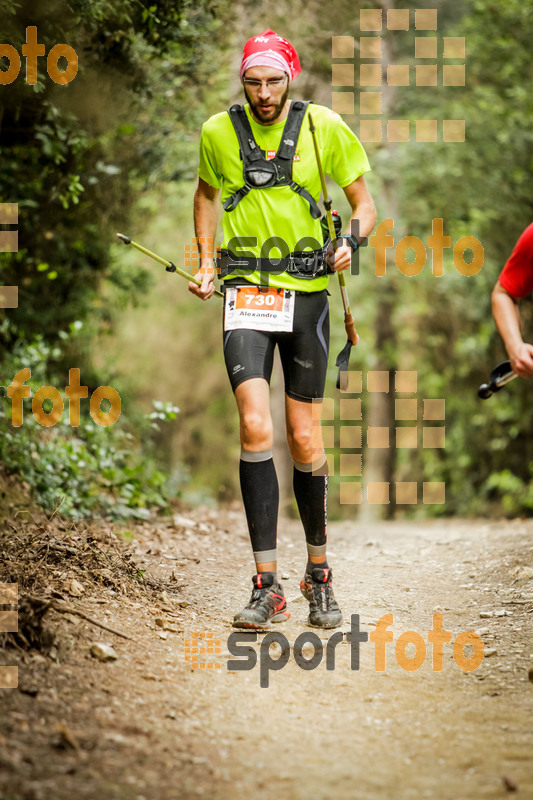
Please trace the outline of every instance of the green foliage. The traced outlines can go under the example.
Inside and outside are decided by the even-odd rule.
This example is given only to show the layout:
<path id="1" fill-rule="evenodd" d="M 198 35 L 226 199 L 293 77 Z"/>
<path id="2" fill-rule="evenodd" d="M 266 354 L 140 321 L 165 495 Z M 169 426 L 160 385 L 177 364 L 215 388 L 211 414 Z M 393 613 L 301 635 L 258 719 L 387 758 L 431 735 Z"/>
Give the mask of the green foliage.
<path id="1" fill-rule="evenodd" d="M 474 277 L 461 277 L 454 267 L 451 248 L 444 251 L 444 276 L 437 278 L 431 275 L 431 253 L 423 272 L 413 279 L 400 276 L 391 257 L 386 282 L 394 280 L 396 297 L 392 312 L 394 337 L 391 341 L 394 368 L 418 371 L 418 398 L 446 398 L 446 448 L 442 450 L 421 449 L 415 453 L 397 453 L 395 479 L 446 482 L 446 505 L 424 508 L 424 513 L 455 514 L 532 513 L 530 464 L 533 460 L 530 384 L 519 380 L 487 401 L 478 400 L 477 388 L 506 355 L 491 316 L 490 293 L 517 239 L 532 218 L 530 181 L 533 165 L 532 130 L 523 122 L 533 115 L 533 98 L 528 90 L 533 72 L 528 48 L 533 34 L 533 9 L 517 0 L 495 4 L 489 0 L 471 0 L 462 3 L 446 2 L 439 6 L 438 47 L 442 47 L 442 36 L 466 37 L 466 83 L 464 87 L 438 86 L 433 89 L 419 87 L 397 88 L 389 118 L 410 120 L 411 142 L 377 149 L 371 156 L 373 169 L 382 182 L 378 219 L 393 215 L 395 245 L 403 235 L 416 235 L 427 245 L 432 218 L 444 219 L 444 234 L 451 236 L 453 246 L 460 236 L 475 236 L 484 247 L 484 265 Z M 416 142 L 414 134 L 416 119 L 442 120 L 466 119 L 466 141 L 454 143 L 438 142 Z M 396 63 L 409 63 L 414 73 L 412 35 L 394 37 Z M 533 333 L 530 301 L 520 304 L 526 338 Z"/>
<path id="2" fill-rule="evenodd" d="M 142 296 L 147 287 L 145 271 L 132 268 L 127 283 L 108 255 L 115 230 L 124 228 L 139 183 L 163 176 L 170 146 L 174 174 L 180 169 L 179 147 L 189 130 L 192 91 L 218 23 L 217 17 L 226 7 L 224 0 L 216 1 L 125 0 L 55 2 L 39 4 L 24 0 L 11 6 L 3 22 L 2 40 L 20 48 L 26 37 L 26 25 L 36 25 L 38 39 L 48 51 L 57 42 L 67 42 L 79 55 L 79 72 L 70 84 L 60 87 L 47 76 L 45 58 L 38 59 L 38 79 L 35 86 L 26 85 L 24 65 L 18 78 L 0 91 L 0 202 L 18 202 L 20 238 L 18 254 L 0 254 L 3 283 L 21 286 L 19 309 L 0 314 L 2 344 L 10 350 L 18 338 L 30 340 L 37 331 L 53 342 L 72 320 L 91 321 L 94 332 L 102 322 L 110 322 L 110 311 L 99 304 L 99 286 L 104 275 L 131 300 Z M 190 115 L 177 110 L 186 104 Z"/>
<path id="3" fill-rule="evenodd" d="M 18 203 L 19 252 L 0 255 L 1 283 L 19 285 L 19 308 L 0 312 L 0 373 L 7 384 L 20 368 L 32 366 L 31 386 L 60 385 L 73 362 L 81 367 L 84 380 L 90 387 L 113 382 L 108 373 L 103 377 L 93 365 L 90 343 L 97 333 L 111 330 L 119 313 L 130 303 L 140 303 L 152 282 L 147 270 L 110 257 L 115 230 L 128 230 L 132 202 L 145 183 L 174 174 L 181 169 L 180 143 L 188 140 L 191 116 L 201 92 L 193 91 L 220 20 L 229 8 L 228 0 L 74 0 L 42 2 L 6 0 L 1 26 L 0 41 L 12 43 L 20 53 L 28 25 L 37 25 L 37 36 L 47 52 L 57 43 L 66 42 L 78 52 L 79 70 L 71 84 L 58 87 L 46 73 L 46 59 L 38 58 L 37 84 L 26 84 L 24 62 L 19 76 L 12 84 L 0 87 L 0 202 Z M 125 401 L 119 423 L 103 429 L 86 416 L 77 430 L 68 426 L 68 415 L 52 428 L 42 428 L 28 412 L 21 429 L 13 429 L 2 408 L 0 458 L 31 487 L 36 498 L 48 510 L 61 503 L 61 512 L 73 517 L 104 513 L 115 517 L 146 516 L 150 507 L 164 506 L 186 480 L 182 467 L 162 473 L 160 453 L 164 427 L 173 424 L 179 409 L 156 398 L 156 409 L 145 418 Z M 127 400 L 129 390 L 122 380 L 121 395 Z M 104 279 L 112 302 L 101 292 Z"/>
<path id="4" fill-rule="evenodd" d="M 294 94 L 328 104 L 331 98 L 331 35 L 356 35 L 359 5 L 340 0 L 326 17 L 318 0 L 292 0 L 273 9 L 255 0 L 230 5 L 227 0 L 55 0 L 45 3 L 5 0 L 1 40 L 21 48 L 26 24 L 35 24 L 47 50 L 57 42 L 68 42 L 80 55 L 79 74 L 68 87 L 57 87 L 47 76 L 40 58 L 38 83 L 30 88 L 22 76 L 0 93 L 0 201 L 19 202 L 20 251 L 1 255 L 2 283 L 20 286 L 20 308 L 0 313 L 1 370 L 8 377 L 31 360 L 35 385 L 49 384 L 78 362 L 89 385 L 119 381 L 121 394 L 133 395 L 149 416 L 145 421 L 130 403 L 128 420 L 104 430 L 86 420 L 75 433 L 63 423 L 45 431 L 28 417 L 17 432 L 1 420 L 1 456 L 30 483 L 49 509 L 62 502 L 67 513 L 138 512 L 170 495 L 159 472 L 185 460 L 194 478 L 190 491 L 231 500 L 237 493 L 236 479 L 226 464 L 239 458 L 236 416 L 220 353 L 219 332 L 213 322 L 214 307 L 175 293 L 125 248 L 110 249 L 115 230 L 141 233 L 146 245 L 177 260 L 191 234 L 191 206 L 200 123 L 232 102 L 234 52 L 251 32 L 270 25 L 294 41 L 304 67 Z M 352 356 L 353 369 L 410 369 L 418 372 L 418 398 L 446 398 L 446 449 L 395 452 L 393 480 L 446 481 L 446 504 L 437 514 L 531 514 L 533 446 L 528 382 L 518 381 L 486 402 L 477 399 L 476 389 L 505 354 L 491 318 L 489 293 L 519 234 L 531 220 L 532 112 L 530 43 L 533 33 L 533 9 L 519 0 L 446 0 L 438 4 L 440 48 L 443 36 L 466 37 L 466 87 L 400 88 L 384 97 L 390 118 L 411 120 L 410 143 L 367 145 L 373 170 L 367 179 L 378 205 L 378 219 L 394 216 L 394 243 L 408 233 L 427 243 L 433 218 L 443 218 L 445 236 L 476 236 L 484 246 L 485 264 L 474 278 L 461 277 L 454 268 L 451 250 L 445 251 L 443 278 L 431 276 L 430 252 L 424 272 L 413 279 L 400 275 L 390 257 L 386 278 L 375 278 L 371 248 L 361 253 L 361 276 L 349 280 L 350 296 L 362 339 Z M 465 143 L 415 142 L 415 119 L 466 119 Z M 409 32 L 382 33 L 394 63 L 413 64 L 413 26 Z M 332 354 L 345 342 L 336 288 L 332 288 Z M 95 338 L 95 333 L 113 332 L 118 320 L 137 329 L 137 337 Z M 532 305 L 521 304 L 525 332 L 533 330 Z M 155 405 L 161 395 L 173 398 L 182 409 L 175 425 L 173 403 Z M 246 20 L 232 39 L 227 33 L 232 15 Z M 333 397 L 336 368 L 330 366 L 327 391 Z M 342 192 L 334 188 L 334 201 L 346 214 Z M 432 507 L 419 505 L 412 513 L 436 513 Z M 173 437 L 150 426 L 173 426 Z M 173 482 L 185 483 L 183 466 Z"/>
<path id="5" fill-rule="evenodd" d="M 515 0 L 505 3 L 500 20 L 499 7 L 487 0 L 438 3 L 439 65 L 443 36 L 466 36 L 466 87 L 398 87 L 389 117 L 411 119 L 410 143 L 367 145 L 373 171 L 366 178 L 378 206 L 378 220 L 393 216 L 395 244 L 406 234 L 418 236 L 428 248 L 428 260 L 423 272 L 414 279 L 400 275 L 389 250 L 387 277 L 374 276 L 374 250 L 366 247 L 361 253 L 361 275 L 347 281 L 361 341 L 351 356 L 352 369 L 406 369 L 418 372 L 418 398 L 446 399 L 446 449 L 423 449 L 421 413 L 418 421 L 420 448 L 395 451 L 392 481 L 445 481 L 447 502 L 442 506 L 400 507 L 402 514 L 500 514 L 509 491 L 503 483 L 487 488 L 490 477 L 508 468 L 524 488 L 530 484 L 529 465 L 533 460 L 527 382 L 517 382 L 484 404 L 475 393 L 494 365 L 505 356 L 490 313 L 490 291 L 521 230 L 532 216 L 524 181 L 531 173 L 531 131 L 523 121 L 531 117 L 530 58 L 525 42 L 531 38 L 531 10 Z M 239 497 L 236 472 L 225 467 L 238 461 L 236 414 L 225 373 L 215 358 L 220 354 L 219 334 L 212 322 L 215 311 L 211 304 L 197 304 L 162 288 L 153 294 L 150 307 L 134 315 L 138 338 L 122 336 L 113 342 L 113 355 L 127 371 L 128 351 L 136 342 L 146 374 L 137 391 L 146 404 L 151 386 L 162 380 L 184 413 L 168 461 L 183 453 L 193 476 L 193 489 L 207 487 L 221 499 Z M 200 123 L 236 99 L 230 96 L 226 51 L 218 46 L 209 55 L 202 54 L 206 95 L 192 96 L 187 119 L 173 120 L 169 114 L 173 101 L 190 84 L 174 63 L 152 65 L 165 91 L 143 102 L 135 133 L 141 129 L 154 166 L 139 204 L 141 215 L 150 217 L 147 246 L 158 249 L 154 241 L 180 253 L 191 235 L 190 208 Z M 272 9 L 252 0 L 241 5 L 249 26 L 234 44 L 238 48 L 250 32 L 271 26 L 294 42 L 304 69 L 294 86 L 294 94 L 328 104 L 331 100 L 331 36 L 356 34 L 358 4 L 338 2 L 328 18 L 318 2 L 291 2 Z M 444 219 L 444 232 L 454 243 L 462 236 L 477 236 L 485 250 L 485 265 L 474 278 L 463 277 L 454 267 L 451 248 L 445 252 L 443 277 L 433 277 L 428 242 L 434 217 Z M 415 119 L 442 119 L 466 118 L 466 143 L 424 143 L 414 141 Z M 337 288 L 331 283 L 332 343 L 326 396 L 336 398 L 334 357 L 346 340 Z M 391 63 L 410 64 L 414 76 L 414 35 L 432 35 L 413 31 L 414 9 L 422 6 L 411 2 L 411 31 L 382 33 L 392 48 Z M 171 331 L 164 348 L 156 355 L 143 344 L 157 326 L 162 331 Z M 354 506 L 336 507 L 340 475 L 331 479 L 330 512 L 354 515 Z M 333 201 L 346 218 L 348 209 L 341 189 L 331 186 Z M 506 53 L 515 29 L 520 28 L 521 49 Z M 154 181 L 169 176 L 180 182 L 164 191 Z M 364 427 L 373 398 L 366 392 L 362 394 Z M 523 309 L 526 330 L 531 324 L 528 307 Z M 347 118 L 357 132 L 360 121 Z M 390 98 L 390 87 L 384 88 L 384 102 Z M 363 476 L 369 453 L 363 452 Z"/>
<path id="6" fill-rule="evenodd" d="M 146 415 L 147 419 L 151 420 L 151 427 L 156 430 L 159 430 L 159 425 L 157 420 L 171 420 L 176 419 L 177 413 L 179 413 L 179 408 L 170 402 L 153 401 L 155 411 L 152 412 Z"/>
<path id="7" fill-rule="evenodd" d="M 529 480 L 522 480 L 510 470 L 506 469 L 498 473 L 494 473 L 489 477 L 484 486 L 485 492 L 489 497 L 493 494 L 502 497 L 502 507 L 508 516 L 516 516 L 524 513 L 533 511 L 533 471 L 533 463 L 529 468 Z"/>
<path id="8" fill-rule="evenodd" d="M 159 470 L 149 445 L 153 433 L 162 434 L 161 424 L 176 419 L 179 409 L 169 403 L 154 401 L 154 412 L 145 415 L 135 428 L 136 436 L 131 432 L 123 414 L 113 426 L 103 427 L 95 423 L 87 412 L 88 401 L 81 402 L 82 418 L 78 427 L 70 427 L 68 403 L 60 390 L 64 406 L 62 418 L 52 427 L 43 427 L 29 411 L 30 399 L 23 401 L 23 424 L 18 428 L 12 427 L 10 401 L 0 403 L 0 461 L 29 487 L 36 502 L 49 512 L 58 507 L 63 515 L 75 519 L 91 516 L 107 516 L 113 519 L 149 518 L 151 508 L 164 509 L 185 481 L 179 469 L 168 475 Z M 61 353 L 60 347 L 50 348 L 40 336 L 30 345 L 18 344 L 13 355 L 13 366 L 7 365 L 5 375 L 12 378 L 21 364 L 31 369 L 31 379 L 28 384 L 33 394 L 44 382 L 52 380 L 59 389 L 62 378 L 58 372 L 52 379 L 51 364 Z"/>

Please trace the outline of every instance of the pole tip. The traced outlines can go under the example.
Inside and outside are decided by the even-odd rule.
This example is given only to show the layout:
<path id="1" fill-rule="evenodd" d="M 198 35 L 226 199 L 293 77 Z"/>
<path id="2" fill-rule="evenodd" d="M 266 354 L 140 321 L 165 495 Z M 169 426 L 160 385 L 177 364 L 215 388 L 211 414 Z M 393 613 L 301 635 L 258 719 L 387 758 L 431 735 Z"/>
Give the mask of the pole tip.
<path id="1" fill-rule="evenodd" d="M 131 238 L 124 235 L 120 233 L 117 233 L 116 235 L 124 244 L 129 245 L 131 242 Z"/>
<path id="2" fill-rule="evenodd" d="M 338 374 L 336 387 L 342 391 L 347 391 L 349 387 L 349 374 L 347 370 L 340 368 Z"/>

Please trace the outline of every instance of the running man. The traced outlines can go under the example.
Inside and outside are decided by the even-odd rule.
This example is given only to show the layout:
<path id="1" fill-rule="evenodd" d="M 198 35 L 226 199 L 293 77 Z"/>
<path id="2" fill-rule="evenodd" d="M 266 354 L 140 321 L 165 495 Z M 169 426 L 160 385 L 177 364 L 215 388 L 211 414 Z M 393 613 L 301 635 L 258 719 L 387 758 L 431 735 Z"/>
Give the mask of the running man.
<path id="1" fill-rule="evenodd" d="M 522 377 L 533 377 L 533 345 L 525 342 L 522 336 L 520 315 L 517 301 L 533 291 L 533 223 L 531 223 L 520 236 L 511 255 L 506 263 L 492 292 L 492 304 L 493 316 L 504 343 L 513 371 Z"/>
<path id="2" fill-rule="evenodd" d="M 290 83 L 300 72 L 299 58 L 292 44 L 269 29 L 245 43 L 240 72 L 246 104 L 212 116 L 202 127 L 198 183 L 194 199 L 195 232 L 200 244 L 200 287 L 189 282 L 189 290 L 205 301 L 214 293 L 213 245 L 222 195 L 224 236 L 219 262 L 225 293 L 223 338 L 225 362 L 238 407 L 241 439 L 240 482 L 256 569 L 251 600 L 234 618 L 234 627 L 260 629 L 289 617 L 283 589 L 277 578 L 277 527 L 279 490 L 272 454 L 273 434 L 268 390 L 276 344 L 279 348 L 285 383 L 287 438 L 294 465 L 293 487 L 306 537 L 308 560 L 300 587 L 310 606 L 309 625 L 324 628 L 340 626 L 343 617 L 332 590 L 332 574 L 326 554 L 328 468 L 319 426 L 313 425 L 312 403 L 323 398 L 329 347 L 328 272 L 350 268 L 352 254 L 373 229 L 377 212 L 362 175 L 371 169 L 359 140 L 338 115 L 323 106 L 311 105 L 324 169 L 345 192 L 359 238 L 352 236 L 350 222 L 344 240 L 335 252 L 324 247 L 318 204 L 321 186 L 309 125 L 307 103 L 289 99 Z"/>

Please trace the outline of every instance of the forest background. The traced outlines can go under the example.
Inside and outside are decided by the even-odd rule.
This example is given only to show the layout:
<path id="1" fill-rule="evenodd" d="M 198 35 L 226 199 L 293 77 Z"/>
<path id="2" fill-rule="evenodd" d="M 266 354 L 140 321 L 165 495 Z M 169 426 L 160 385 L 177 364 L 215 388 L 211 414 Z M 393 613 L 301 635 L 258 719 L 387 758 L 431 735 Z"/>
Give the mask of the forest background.
<path id="1" fill-rule="evenodd" d="M 450 248 L 444 251 L 443 276 L 432 276 L 430 251 L 423 271 L 408 278 L 394 266 L 394 248 L 388 249 L 386 276 L 374 275 L 374 249 L 362 249 L 359 275 L 347 279 L 361 341 L 350 357 L 352 370 L 389 372 L 389 393 L 361 392 L 363 421 L 340 421 L 334 357 L 346 341 L 338 289 L 331 281 L 332 342 L 326 394 L 336 408 L 330 441 L 335 467 L 331 480 L 330 516 L 339 517 L 412 515 L 530 515 L 533 511 L 533 448 L 530 382 L 517 381 L 487 402 L 478 400 L 477 387 L 506 355 L 490 314 L 490 292 L 521 231 L 532 221 L 532 62 L 533 8 L 517 0 L 414 3 L 361 3 L 336 0 L 327 11 L 321 2 L 288 0 L 275 4 L 220 0 L 48 0 L 4 0 L 0 39 L 21 51 L 28 25 L 35 25 L 47 52 L 57 43 L 68 43 L 79 55 L 79 71 L 72 83 L 61 87 L 50 80 L 41 57 L 36 85 L 26 84 L 24 59 L 18 79 L 0 87 L 0 203 L 18 203 L 19 252 L 0 254 L 0 284 L 19 286 L 19 307 L 0 311 L 0 383 L 7 387 L 20 369 L 30 367 L 32 393 L 42 386 L 66 387 L 70 368 L 78 367 L 90 395 L 100 384 L 114 387 L 122 395 L 122 415 L 112 427 L 95 425 L 84 400 L 80 427 L 69 426 L 67 401 L 62 420 L 50 428 L 38 424 L 26 399 L 23 425 L 11 425 L 11 402 L 0 396 L 0 457 L 3 481 L 11 472 L 42 507 L 76 518 L 91 515 L 146 518 L 171 506 L 173 498 L 196 504 L 238 500 L 238 420 L 222 357 L 220 311 L 215 299 L 203 304 L 187 292 L 186 283 L 115 239 L 118 230 L 180 265 L 193 236 L 192 211 L 201 123 L 241 98 L 238 68 L 245 39 L 269 27 L 294 42 L 303 67 L 291 95 L 331 106 L 333 92 L 354 93 L 354 112 L 342 116 L 359 135 L 359 37 L 382 37 L 382 56 L 371 63 L 410 65 L 410 86 L 361 87 L 363 92 L 382 91 L 382 113 L 366 114 L 368 120 L 409 120 L 409 142 L 364 141 L 373 171 L 366 177 L 378 209 L 378 222 L 391 217 L 395 247 L 404 235 L 418 236 L 427 247 L 433 219 L 442 219 L 453 246 L 461 236 L 475 236 L 484 246 L 484 267 L 470 278 L 455 269 Z M 340 427 L 361 424 L 363 476 L 350 481 L 390 483 L 389 504 L 340 504 Z M 394 373 L 403 370 L 417 373 L 417 400 L 417 421 L 395 421 Z M 445 419 L 428 425 L 445 428 L 445 448 L 422 447 L 423 399 L 445 399 Z M 276 430 L 276 457 L 283 485 L 290 488 L 288 454 L 283 442 L 282 391 L 278 370 L 274 377 L 273 412 Z M 466 141 L 443 142 L 442 120 L 465 119 Z M 355 65 L 355 86 L 332 86 L 332 63 Z M 418 448 L 395 448 L 394 427 L 418 426 Z M 465 37 L 466 58 L 443 60 L 443 37 Z M 359 9 L 382 9 L 382 31 L 360 31 Z M 355 58 L 332 59 L 333 36 L 354 36 Z M 437 38 L 437 58 L 416 60 L 414 36 Z M 422 64 L 437 64 L 438 86 L 415 86 L 415 69 Z M 465 64 L 465 86 L 443 86 L 442 66 Z M 410 30 L 386 30 L 387 11 L 409 8 Z M 367 427 L 390 428 L 390 447 L 366 448 Z M 437 120 L 437 142 L 415 141 L 416 120 Z M 415 30 L 415 10 L 437 9 L 438 30 Z M 397 504 L 394 483 L 417 483 L 417 503 Z M 445 484 L 445 503 L 423 503 L 423 482 Z M 532 335 L 531 303 L 521 303 L 525 331 Z M 330 184 L 335 207 L 348 212 L 342 191 Z M 285 495 L 284 511 L 294 513 L 293 500 Z"/>

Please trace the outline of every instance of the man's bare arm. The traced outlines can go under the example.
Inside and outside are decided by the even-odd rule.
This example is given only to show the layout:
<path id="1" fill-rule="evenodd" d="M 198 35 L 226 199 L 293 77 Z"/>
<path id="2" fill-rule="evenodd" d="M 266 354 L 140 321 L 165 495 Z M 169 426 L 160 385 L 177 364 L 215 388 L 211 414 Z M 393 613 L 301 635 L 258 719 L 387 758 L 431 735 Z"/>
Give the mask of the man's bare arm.
<path id="1" fill-rule="evenodd" d="M 351 220 L 358 219 L 358 232 L 356 237 L 360 242 L 369 235 L 375 224 L 377 217 L 375 206 L 363 176 L 361 176 L 343 189 L 352 209 L 352 213 L 346 228 L 346 233 L 352 233 Z M 352 248 L 347 244 L 336 251 L 334 259 L 330 255 L 328 259 L 336 271 L 346 269 L 351 266 Z"/>
<path id="2" fill-rule="evenodd" d="M 502 338 L 514 372 L 523 377 L 533 376 L 533 345 L 524 342 L 521 331 L 521 322 L 517 299 L 504 289 L 499 281 L 495 284 L 492 294 L 492 308 L 494 320 Z"/>
<path id="3" fill-rule="evenodd" d="M 192 282 L 188 284 L 189 291 L 204 300 L 210 299 L 214 291 L 214 267 L 213 260 L 215 248 L 215 240 L 218 218 L 218 199 L 220 190 L 212 186 L 199 177 L 197 188 L 194 197 L 194 218 L 195 234 L 199 241 L 200 263 L 200 269 L 197 277 L 202 280 L 201 288 Z"/>
<path id="4" fill-rule="evenodd" d="M 360 177 L 343 189 L 352 209 L 352 213 L 346 229 L 346 233 L 351 233 L 351 221 L 356 219 L 359 220 L 359 231 L 356 237 L 360 240 L 367 238 L 374 227 L 377 219 L 377 214 L 374 203 L 363 176 Z"/>

